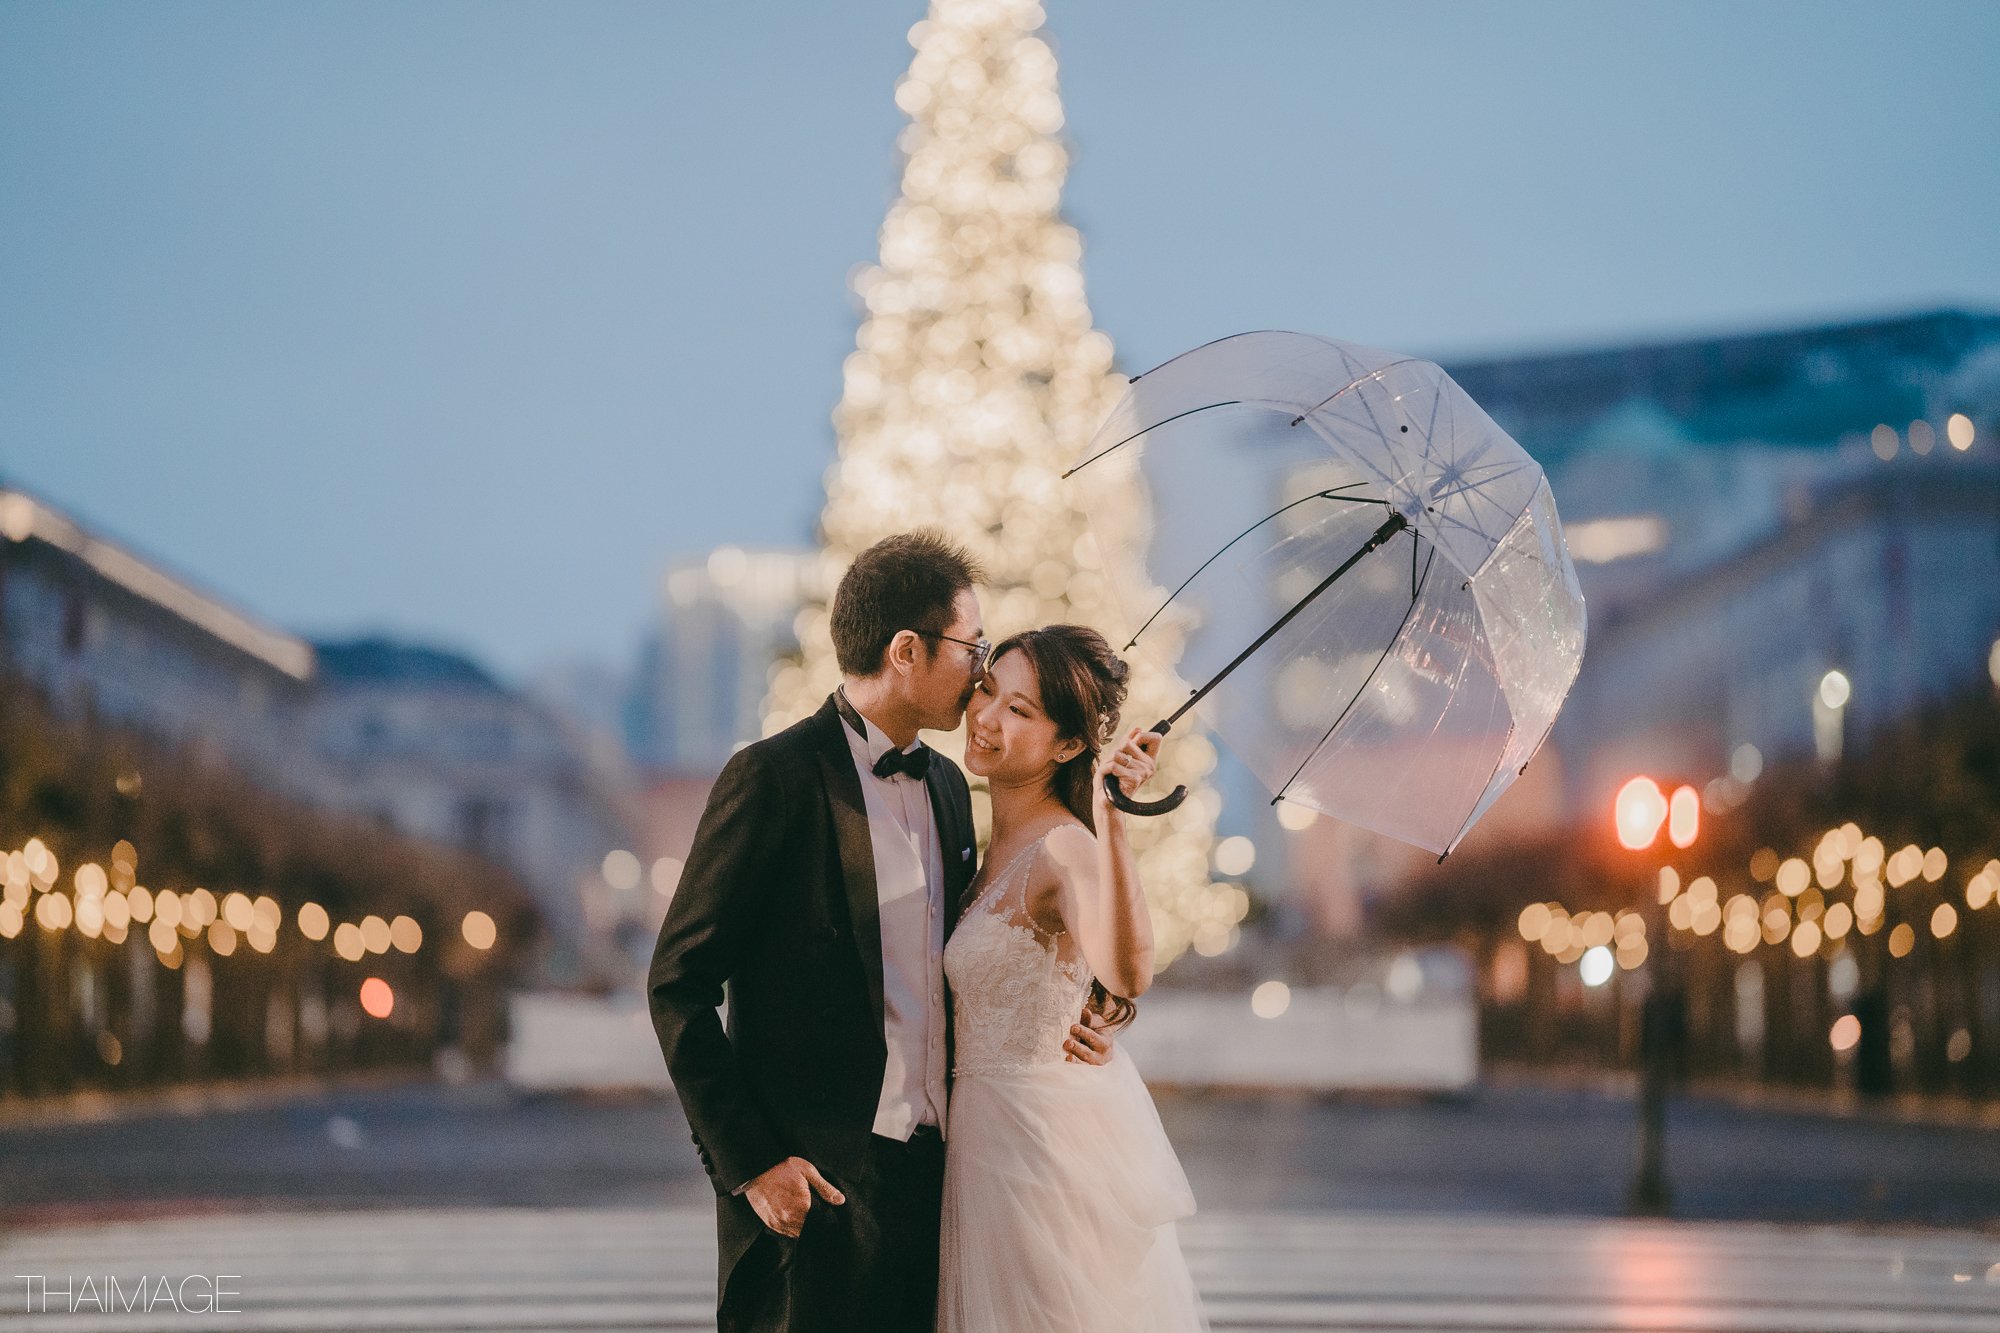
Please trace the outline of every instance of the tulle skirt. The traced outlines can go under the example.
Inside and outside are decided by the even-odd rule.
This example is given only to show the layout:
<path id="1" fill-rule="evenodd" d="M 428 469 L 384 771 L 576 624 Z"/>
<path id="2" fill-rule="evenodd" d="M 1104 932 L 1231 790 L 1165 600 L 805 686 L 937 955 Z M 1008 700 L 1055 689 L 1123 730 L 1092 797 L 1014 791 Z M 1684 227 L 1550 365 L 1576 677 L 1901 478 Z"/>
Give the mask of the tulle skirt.
<path id="1" fill-rule="evenodd" d="M 1151 1099 L 1128 1055 L 1118 1049 L 1107 1066 L 1060 1063 L 1004 1075 L 960 1074 L 954 1082 L 949 1110 L 941 1235 L 939 1333 L 1190 1333 L 1208 1328 L 1176 1237 L 1174 1222 L 1194 1212 L 1193 1197 Z"/>

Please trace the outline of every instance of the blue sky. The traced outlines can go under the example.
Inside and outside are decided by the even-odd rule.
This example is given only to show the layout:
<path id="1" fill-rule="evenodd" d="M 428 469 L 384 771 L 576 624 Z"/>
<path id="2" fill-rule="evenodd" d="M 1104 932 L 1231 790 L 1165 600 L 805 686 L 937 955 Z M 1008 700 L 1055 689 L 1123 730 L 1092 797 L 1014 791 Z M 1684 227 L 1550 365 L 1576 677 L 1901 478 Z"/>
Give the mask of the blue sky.
<path id="1" fill-rule="evenodd" d="M 0 472 L 261 615 L 308 633 L 387 628 L 468 649 L 509 674 L 577 655 L 622 662 L 650 614 L 662 564 L 723 542 L 798 544 L 808 537 L 833 444 L 828 420 L 855 325 L 844 277 L 867 259 L 896 182 L 894 86 L 921 4 L 804 0 L 758 4 L 10 3 L 0 13 Z M 1073 0 L 1050 5 L 1075 153 L 1066 210 L 1083 231 L 1093 310 L 1131 370 L 1245 327 L 1294 327 L 1443 357 L 1776 325 L 1949 304 L 2000 308 L 2000 5 L 1989 3 L 1309 3 Z"/>

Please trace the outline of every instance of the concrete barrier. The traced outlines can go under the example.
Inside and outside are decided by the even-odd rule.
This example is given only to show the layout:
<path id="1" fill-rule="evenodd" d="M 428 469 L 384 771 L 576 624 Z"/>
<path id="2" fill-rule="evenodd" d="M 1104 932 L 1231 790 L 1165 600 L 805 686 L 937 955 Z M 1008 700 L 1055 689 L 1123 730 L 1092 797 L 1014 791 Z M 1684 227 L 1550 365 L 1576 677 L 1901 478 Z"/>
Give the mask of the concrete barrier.
<path id="1" fill-rule="evenodd" d="M 551 992 L 515 992 L 510 998 L 511 1035 L 503 1066 L 506 1082 L 525 1091 L 669 1089 L 671 1085 L 642 995 L 635 993 L 604 997 Z"/>
<path id="2" fill-rule="evenodd" d="M 1407 1091 L 1450 1094 L 1469 1090 L 1479 1078 L 1477 1013 L 1464 970 L 1450 953 L 1430 951 L 1396 957 L 1347 987 L 1288 988 L 1269 982 L 1263 992 L 1154 990 L 1142 999 L 1138 1019 L 1118 1037 L 1149 1083 L 1186 1087 L 1243 1087 L 1312 1091 Z M 671 1087 L 641 994 L 608 997 L 518 991 L 511 999 L 512 1036 L 503 1067 L 509 1084 L 530 1091 L 664 1089 Z"/>
<path id="3" fill-rule="evenodd" d="M 1238 1087 L 1313 1091 L 1404 1091 L 1460 1094 L 1478 1080 L 1477 1014 L 1469 1001 L 1392 1002 L 1371 988 L 1329 989 L 1290 989 L 1283 1011 L 1269 1018 L 1254 1012 L 1249 994 L 1157 992 L 1141 999 L 1138 1019 L 1119 1037 L 1149 1084 L 1194 1087 Z"/>

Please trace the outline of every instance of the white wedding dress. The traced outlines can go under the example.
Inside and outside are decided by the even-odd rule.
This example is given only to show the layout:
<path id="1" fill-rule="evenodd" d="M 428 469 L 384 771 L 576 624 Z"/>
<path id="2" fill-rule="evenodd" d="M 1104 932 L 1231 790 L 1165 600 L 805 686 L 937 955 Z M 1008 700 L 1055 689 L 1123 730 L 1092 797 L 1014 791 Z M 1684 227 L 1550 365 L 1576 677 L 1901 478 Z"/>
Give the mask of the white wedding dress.
<path id="1" fill-rule="evenodd" d="M 1105 1067 L 1066 1062 L 1063 1046 L 1088 994 L 1092 974 L 1067 932 L 1048 934 L 1025 914 L 1025 888 L 1040 839 L 1019 853 L 969 906 L 947 943 L 943 962 L 954 1000 L 954 1078 L 947 1118 L 938 1329 L 943 1333 L 1177 1333 L 1208 1328 L 1176 1237 L 1174 1221 L 1195 1211 L 1192 1195 L 1150 1097 L 1128 1055 L 1119 1049 Z"/>

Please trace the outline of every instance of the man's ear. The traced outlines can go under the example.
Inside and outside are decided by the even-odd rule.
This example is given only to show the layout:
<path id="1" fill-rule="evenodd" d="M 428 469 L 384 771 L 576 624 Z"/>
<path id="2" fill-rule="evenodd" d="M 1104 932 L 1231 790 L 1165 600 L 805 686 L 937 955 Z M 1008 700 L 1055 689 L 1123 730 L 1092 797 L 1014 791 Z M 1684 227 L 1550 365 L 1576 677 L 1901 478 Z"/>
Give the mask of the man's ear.
<path id="1" fill-rule="evenodd" d="M 920 638 L 913 630 L 901 630 L 892 638 L 885 655 L 888 667 L 906 677 L 913 673 L 917 664 L 917 654 Z"/>

